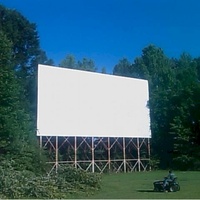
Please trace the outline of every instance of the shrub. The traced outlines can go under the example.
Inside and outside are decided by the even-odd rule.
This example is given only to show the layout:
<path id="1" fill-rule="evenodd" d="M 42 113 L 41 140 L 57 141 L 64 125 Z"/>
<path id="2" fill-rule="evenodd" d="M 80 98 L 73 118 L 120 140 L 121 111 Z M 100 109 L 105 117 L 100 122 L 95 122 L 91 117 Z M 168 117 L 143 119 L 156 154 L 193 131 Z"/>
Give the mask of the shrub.
<path id="1" fill-rule="evenodd" d="M 39 198 L 45 198 L 49 199 L 56 198 L 58 199 L 63 198 L 68 198 L 72 195 L 80 194 L 81 193 L 88 194 L 100 188 L 100 175 L 84 172 L 86 171 L 79 170 L 69 166 L 61 167 L 57 174 L 52 174 L 51 176 L 41 175 L 37 175 L 33 172 L 26 170 L 19 171 L 13 168 L 13 161 L 3 162 L 0 168 L 0 199 L 9 198 L 15 199 L 32 198 L 30 199 Z"/>

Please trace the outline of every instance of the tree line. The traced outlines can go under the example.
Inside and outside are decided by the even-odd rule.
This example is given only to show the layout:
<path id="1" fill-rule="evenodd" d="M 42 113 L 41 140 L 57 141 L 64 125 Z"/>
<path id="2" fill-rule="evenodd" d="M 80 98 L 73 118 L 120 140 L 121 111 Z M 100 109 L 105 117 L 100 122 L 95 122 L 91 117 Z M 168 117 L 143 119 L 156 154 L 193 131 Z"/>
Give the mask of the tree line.
<path id="1" fill-rule="evenodd" d="M 159 167 L 164 169 L 168 168 L 200 170 L 200 105 L 199 101 L 200 97 L 200 57 L 192 58 L 189 54 L 185 53 L 181 54 L 179 58 L 168 58 L 164 53 L 162 49 L 153 45 L 149 45 L 142 50 L 141 56 L 137 57 L 132 64 L 127 58 L 123 58 L 114 66 L 113 71 L 114 76 L 115 75 L 149 80 L 149 91 L 150 97 L 148 105 L 150 109 L 151 125 L 152 137 L 151 141 L 152 151 L 152 159 Z M 0 153 L 1 161 L 14 160 L 16 169 L 35 170 L 35 173 L 46 171 L 46 163 L 47 156 L 39 150 L 35 132 L 36 128 L 37 88 L 37 64 L 43 64 L 54 65 L 54 61 L 48 58 L 44 50 L 41 49 L 36 24 L 30 22 L 22 15 L 18 11 L 5 8 L 4 6 L 0 5 L 0 105 Z M 78 62 L 73 55 L 68 55 L 59 62 L 59 67 L 63 67 L 91 71 L 98 71 L 95 63 L 92 59 L 84 58 Z M 101 72 L 106 74 L 106 68 L 102 67 Z"/>
<path id="2" fill-rule="evenodd" d="M 179 58 L 168 58 L 164 53 L 162 49 L 153 45 L 149 45 L 142 50 L 142 55 L 135 59 L 133 63 L 131 63 L 125 58 L 119 61 L 119 63 L 114 67 L 113 74 L 149 80 L 149 103 L 151 123 L 152 139 L 151 138 L 152 148 L 152 159 L 157 160 L 160 168 L 170 168 L 186 170 L 191 169 L 200 170 L 200 164 L 199 160 L 200 154 L 200 105 L 199 101 L 200 95 L 200 58 L 192 58 L 188 53 L 182 53 Z"/>

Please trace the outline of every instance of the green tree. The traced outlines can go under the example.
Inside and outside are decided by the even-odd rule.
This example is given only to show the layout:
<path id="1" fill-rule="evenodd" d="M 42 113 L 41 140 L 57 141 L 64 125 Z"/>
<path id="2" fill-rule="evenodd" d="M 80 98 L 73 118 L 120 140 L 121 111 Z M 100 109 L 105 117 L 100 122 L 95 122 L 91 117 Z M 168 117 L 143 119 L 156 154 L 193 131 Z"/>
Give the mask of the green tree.
<path id="1" fill-rule="evenodd" d="M 1 156 L 9 152 L 9 150 L 11 147 L 11 143 L 14 140 L 13 133 L 18 130 L 19 126 L 15 119 L 16 114 L 15 109 L 17 107 L 19 95 L 19 92 L 17 88 L 17 84 L 13 73 L 9 67 L 10 63 L 11 53 L 11 44 L 7 39 L 5 35 L 1 32 L 0 33 L 0 128 L 1 132 L 0 137 L 1 137 L 0 144 Z M 16 135 L 17 137 L 17 132 Z"/>
<path id="2" fill-rule="evenodd" d="M 62 67 L 66 68 L 75 69 L 77 68 L 76 60 L 74 56 L 70 54 L 68 55 L 60 62 L 59 66 Z"/>
<path id="3" fill-rule="evenodd" d="M 196 67 L 197 71 L 198 81 L 200 81 L 200 57 L 195 58 L 194 60 L 196 63 Z"/>
<path id="4" fill-rule="evenodd" d="M 22 89 L 18 82 L 15 74 L 13 70 L 11 69 L 12 45 L 9 41 L 4 33 L 0 32 L 0 134 L 0 141 L 1 161 L 8 159 L 8 160 L 12 159 L 16 161 L 16 168 L 26 169 L 41 172 L 42 168 L 45 170 L 43 160 L 43 156 L 38 149 L 37 141 L 35 136 L 33 136 L 34 133 L 31 128 L 32 124 L 30 116 L 24 108 L 24 102 L 20 101 L 23 99 L 21 91 Z"/>
<path id="5" fill-rule="evenodd" d="M 31 65 L 35 58 L 35 55 L 37 55 L 39 50 L 39 38 L 36 29 L 36 25 L 33 23 L 31 23 L 17 11 L 15 10 L 8 9 L 0 5 L 0 29 L 12 43 L 12 66 L 20 72 L 23 71 L 26 75 L 31 73 L 36 69 L 33 69 Z"/>
<path id="6" fill-rule="evenodd" d="M 95 64 L 93 60 L 85 58 L 83 58 L 82 61 L 78 61 L 77 64 L 77 69 L 83 70 L 86 71 L 90 71 L 94 72 L 97 71 L 97 67 L 96 69 Z"/>
<path id="7" fill-rule="evenodd" d="M 101 73 L 106 74 L 107 72 L 106 71 L 106 67 L 102 67 L 101 69 Z"/>
<path id="8" fill-rule="evenodd" d="M 180 56 L 180 59 L 176 60 L 174 69 L 176 73 L 176 86 L 174 89 L 174 94 L 172 98 L 172 101 L 175 108 L 173 111 L 174 113 L 174 117 L 172 122 L 170 125 L 171 131 L 174 136 L 174 162 L 176 166 L 182 166 L 182 169 L 194 169 L 200 168 L 200 162 L 197 166 L 197 161 L 200 155 L 199 153 L 200 147 L 200 139 L 199 141 L 200 135 L 199 131 L 200 119 L 200 115 L 198 111 L 200 107 L 199 103 L 200 93 L 200 84 L 198 80 L 198 69 L 196 60 L 191 58 L 191 56 L 185 53 Z"/>
<path id="9" fill-rule="evenodd" d="M 91 71 L 93 72 L 97 71 L 97 67 L 96 69 L 95 64 L 93 60 L 87 58 L 83 58 L 82 61 L 76 61 L 75 57 L 72 55 L 71 54 L 67 55 L 60 63 L 59 66 L 62 67 L 71 69 L 75 69 L 87 71 Z"/>
<path id="10" fill-rule="evenodd" d="M 151 122 L 152 138 L 152 142 L 153 152 L 159 156 L 161 165 L 163 167 L 170 166 L 172 159 L 172 154 L 171 153 L 173 149 L 172 140 L 171 136 L 169 133 L 170 127 L 169 125 L 171 121 L 171 112 L 169 108 L 170 103 L 170 99 L 174 88 L 175 76 L 173 71 L 171 67 L 171 63 L 169 59 L 165 55 L 162 49 L 157 47 L 153 45 L 150 45 L 143 49 L 141 57 L 136 59 L 133 65 L 134 73 L 136 77 L 140 77 L 149 80 L 149 94 L 150 96 L 149 101 Z"/>
<path id="11" fill-rule="evenodd" d="M 122 59 L 118 61 L 120 62 L 116 65 L 115 66 L 113 70 L 113 74 L 116 75 L 124 76 L 129 77 L 133 76 L 132 75 L 131 63 L 125 58 Z"/>
<path id="12" fill-rule="evenodd" d="M 0 30 L 5 34 L 7 38 L 12 44 L 11 48 L 11 52 L 10 67 L 14 70 L 15 74 L 18 78 L 23 89 L 20 91 L 24 94 L 20 94 L 29 101 L 21 100 L 27 102 L 23 106 L 32 113 L 30 114 L 35 117 L 36 91 L 36 85 L 37 67 L 38 63 L 45 64 L 52 64 L 53 62 L 52 60 L 47 58 L 46 53 L 40 49 L 39 42 L 39 38 L 36 27 L 36 24 L 29 22 L 22 14 L 15 10 L 5 8 L 4 6 L 0 5 Z"/>

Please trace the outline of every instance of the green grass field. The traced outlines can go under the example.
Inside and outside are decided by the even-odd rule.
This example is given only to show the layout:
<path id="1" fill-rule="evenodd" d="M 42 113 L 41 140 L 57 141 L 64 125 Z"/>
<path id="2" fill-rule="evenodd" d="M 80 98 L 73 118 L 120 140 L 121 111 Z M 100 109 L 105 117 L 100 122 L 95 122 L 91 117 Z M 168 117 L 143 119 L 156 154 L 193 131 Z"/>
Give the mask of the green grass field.
<path id="1" fill-rule="evenodd" d="M 174 171 L 175 175 L 178 177 L 178 181 L 180 185 L 181 190 L 177 192 L 170 192 L 166 193 L 162 192 L 153 192 L 153 181 L 157 180 L 161 180 L 167 175 L 168 171 L 152 171 L 150 172 L 138 172 L 128 173 L 108 174 L 104 174 L 102 178 L 102 185 L 101 190 L 97 192 L 93 195 L 85 198 L 96 199 L 200 199 L 200 172 L 188 172 Z M 82 198 L 84 197 L 79 197 Z"/>

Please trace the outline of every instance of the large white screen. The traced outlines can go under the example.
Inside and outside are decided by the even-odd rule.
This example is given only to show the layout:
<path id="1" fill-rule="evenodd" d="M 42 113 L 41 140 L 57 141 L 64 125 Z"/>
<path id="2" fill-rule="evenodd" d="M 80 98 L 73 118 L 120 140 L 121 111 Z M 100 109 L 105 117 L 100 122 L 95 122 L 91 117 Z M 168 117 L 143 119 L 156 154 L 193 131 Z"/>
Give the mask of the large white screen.
<path id="1" fill-rule="evenodd" d="M 37 135 L 42 136 L 77 136 L 100 137 L 136 137 L 147 138 L 151 137 L 150 124 L 149 110 L 147 107 L 149 97 L 148 90 L 148 82 L 144 80 L 123 77 L 69 69 L 42 65 L 38 65 L 38 92 Z"/>

